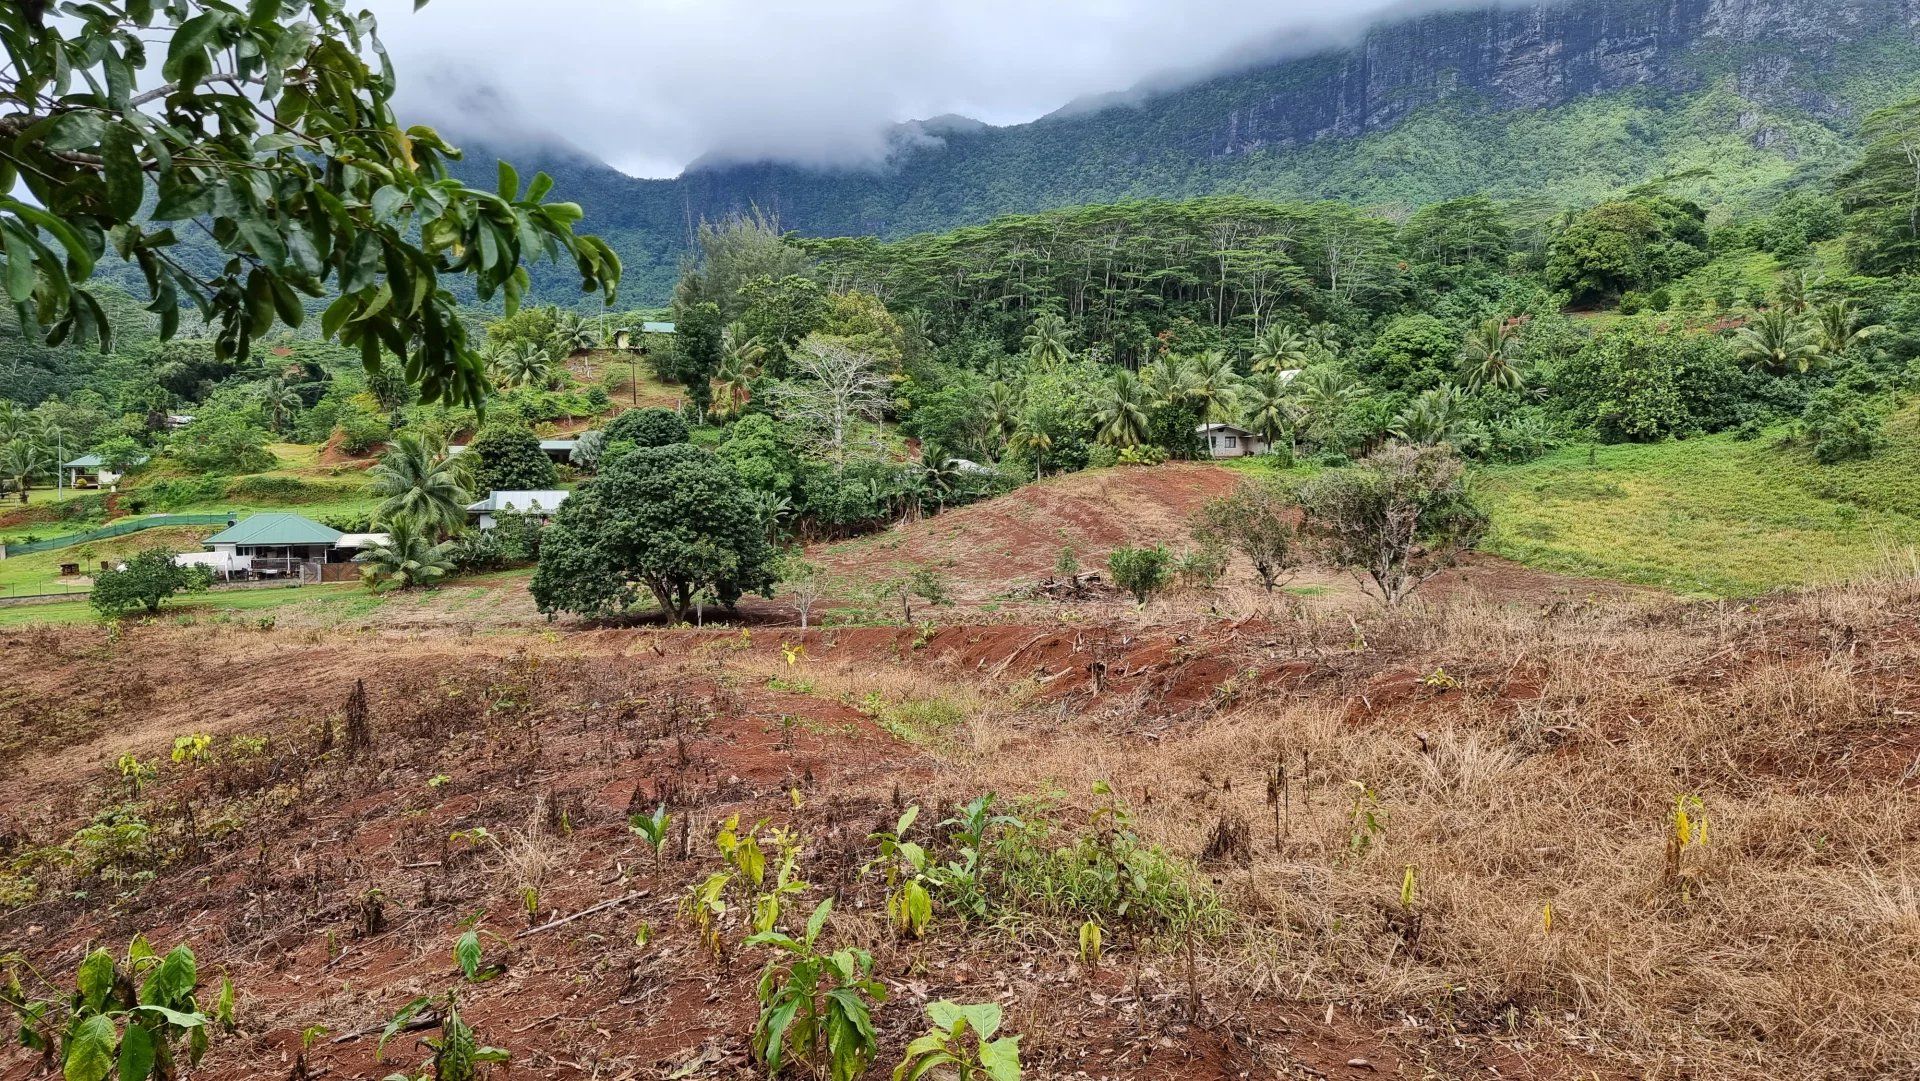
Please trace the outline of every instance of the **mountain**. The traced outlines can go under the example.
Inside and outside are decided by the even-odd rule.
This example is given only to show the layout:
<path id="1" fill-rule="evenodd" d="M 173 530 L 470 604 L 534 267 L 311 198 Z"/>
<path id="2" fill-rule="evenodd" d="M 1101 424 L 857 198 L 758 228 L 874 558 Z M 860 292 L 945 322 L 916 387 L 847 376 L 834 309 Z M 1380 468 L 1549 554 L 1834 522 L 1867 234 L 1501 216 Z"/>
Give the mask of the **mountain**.
<path id="1" fill-rule="evenodd" d="M 1341 199 L 1367 205 L 1406 208 L 1471 192 L 1570 204 L 1664 175 L 1689 174 L 1680 187 L 1713 204 L 1741 205 L 1846 160 L 1850 132 L 1866 111 L 1920 94 L 1920 0 L 1593 0 L 1586 2 L 1511 4 L 1405 18 L 1376 25 L 1348 46 L 1230 71 L 1178 89 L 1081 102 L 1029 124 L 997 128 L 955 117 L 899 127 L 884 167 L 823 170 L 778 163 L 700 162 L 676 180 L 636 180 L 572 152 L 516 152 L 519 163 L 548 169 L 627 260 L 629 301 L 664 298 L 695 223 L 756 205 L 777 214 L 785 226 L 811 235 L 898 235 L 975 223 L 997 215 L 1089 202 L 1234 193 L 1281 199 Z M 491 155 L 474 153 L 475 176 L 491 177 Z"/>

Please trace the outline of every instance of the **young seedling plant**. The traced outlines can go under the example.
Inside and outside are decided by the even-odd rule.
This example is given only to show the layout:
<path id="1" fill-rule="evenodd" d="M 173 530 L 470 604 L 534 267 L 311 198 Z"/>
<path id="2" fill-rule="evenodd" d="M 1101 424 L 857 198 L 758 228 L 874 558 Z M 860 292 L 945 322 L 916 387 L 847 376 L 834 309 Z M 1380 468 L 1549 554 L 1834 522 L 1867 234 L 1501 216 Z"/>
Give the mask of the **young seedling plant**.
<path id="1" fill-rule="evenodd" d="M 787 1062 L 800 1064 L 833 1081 L 852 1081 L 868 1069 L 878 1049 L 871 1007 L 886 1000 L 885 987 L 872 977 L 872 955 L 855 947 L 820 953 L 817 943 L 833 908 L 830 897 L 815 908 L 799 940 L 779 931 L 763 931 L 748 938 L 747 944 L 782 951 L 767 963 L 756 989 L 761 1008 L 752 1037 L 753 1054 L 776 1077 Z"/>
<path id="2" fill-rule="evenodd" d="M 994 1039 L 1002 1019 L 1002 1007 L 993 1003 L 962 1005 L 942 1000 L 925 1007 L 934 1028 L 910 1043 L 893 1074 L 894 1081 L 916 1081 L 928 1077 L 950 1078 L 954 1081 L 1020 1081 L 1019 1036 Z"/>
<path id="3" fill-rule="evenodd" d="M 636 813 L 629 816 L 630 831 L 636 835 L 642 837 L 654 850 L 657 861 L 661 857 L 665 844 L 669 837 L 669 827 L 672 819 L 663 802 L 650 815 Z"/>
<path id="4" fill-rule="evenodd" d="M 43 983 L 48 983 L 18 953 L 0 957 L 11 973 L 0 997 L 18 1019 L 20 1038 L 26 1047 L 39 1051 L 48 1067 L 57 1060 L 66 1081 L 103 1081 L 111 1076 L 126 1081 L 169 1081 L 181 1072 L 180 1057 L 197 1066 L 209 1045 L 209 1026 L 232 1031 L 236 995 L 232 983 L 224 977 L 210 1016 L 196 998 L 199 982 L 195 955 L 184 943 L 160 957 L 143 936 L 135 936 L 121 960 L 105 949 L 96 949 L 83 960 L 76 974 L 77 992 L 64 1002 L 29 999 L 14 971 L 23 967 Z"/>
<path id="5" fill-rule="evenodd" d="M 873 833 L 870 838 L 878 843 L 880 852 L 868 866 L 869 871 L 878 870 L 884 875 L 886 888 L 886 908 L 890 924 L 897 933 L 908 938 L 919 938 L 933 917 L 933 903 L 929 889 L 929 861 L 926 851 L 916 843 L 904 840 L 904 836 L 916 820 L 920 810 L 917 805 L 908 808 L 900 817 L 893 831 Z"/>

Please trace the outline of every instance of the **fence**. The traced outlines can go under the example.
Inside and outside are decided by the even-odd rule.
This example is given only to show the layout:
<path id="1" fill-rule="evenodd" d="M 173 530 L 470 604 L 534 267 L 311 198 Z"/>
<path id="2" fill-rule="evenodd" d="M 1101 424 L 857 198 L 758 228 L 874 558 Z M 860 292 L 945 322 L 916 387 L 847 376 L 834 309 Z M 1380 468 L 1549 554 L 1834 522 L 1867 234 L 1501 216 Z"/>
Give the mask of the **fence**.
<path id="1" fill-rule="evenodd" d="M 128 519 L 106 525 L 93 530 L 16 544 L 10 542 L 0 549 L 6 557 L 22 556 L 125 535 L 153 528 L 188 526 L 226 525 L 230 519 L 227 514 L 158 514 L 135 519 Z"/>

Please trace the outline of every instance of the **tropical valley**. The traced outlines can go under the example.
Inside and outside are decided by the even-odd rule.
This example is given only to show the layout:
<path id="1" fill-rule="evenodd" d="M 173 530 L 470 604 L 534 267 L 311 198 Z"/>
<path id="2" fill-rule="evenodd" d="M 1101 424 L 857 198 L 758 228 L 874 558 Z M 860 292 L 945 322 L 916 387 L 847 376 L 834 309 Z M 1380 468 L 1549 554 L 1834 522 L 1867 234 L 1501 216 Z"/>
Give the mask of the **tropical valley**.
<path id="1" fill-rule="evenodd" d="M 0 634 L 0 1013 L 0 1078 L 611 1078 L 1900 1078 L 1920 1072 L 1920 171 L 1920 21 L 1888 0 L 1600 0 L 1385 12 L 1336 37 L 1284 41 L 1006 127 L 947 117 L 892 128 L 886 160 L 835 165 L 705 158 L 671 181 L 628 178 L 561 140 L 526 146 L 412 123 L 372 17 L 327 0 L 72 0 L 0 12 Z"/>

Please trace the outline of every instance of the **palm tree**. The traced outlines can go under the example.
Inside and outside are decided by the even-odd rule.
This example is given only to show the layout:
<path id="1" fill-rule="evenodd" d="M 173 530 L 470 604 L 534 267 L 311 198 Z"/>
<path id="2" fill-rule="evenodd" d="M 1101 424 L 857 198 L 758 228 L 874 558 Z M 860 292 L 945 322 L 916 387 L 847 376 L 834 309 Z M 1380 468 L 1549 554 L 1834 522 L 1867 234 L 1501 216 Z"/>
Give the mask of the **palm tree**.
<path id="1" fill-rule="evenodd" d="M 1287 385 L 1281 382 L 1277 374 L 1267 371 L 1251 377 L 1241 384 L 1241 403 L 1248 428 L 1261 438 L 1269 447 L 1275 446 L 1282 438 L 1291 436 L 1295 426 Z"/>
<path id="2" fill-rule="evenodd" d="M 0 447 L 0 478 L 9 481 L 19 493 L 19 501 L 23 504 L 28 503 L 31 486 L 34 480 L 44 475 L 49 465 L 49 458 L 46 448 L 36 441 L 22 436 L 10 439 Z"/>
<path id="3" fill-rule="evenodd" d="M 259 392 L 260 403 L 268 418 L 272 430 L 277 434 L 282 432 L 286 423 L 300 405 L 300 398 L 285 381 L 283 377 L 272 377 L 263 384 Z"/>
<path id="4" fill-rule="evenodd" d="M 1164 406 L 1184 404 L 1189 398 L 1193 384 L 1193 370 L 1186 358 L 1171 354 L 1165 354 L 1142 370 L 1140 380 L 1153 405 Z"/>
<path id="5" fill-rule="evenodd" d="M 1017 390 L 1005 382 L 995 382 L 987 388 L 984 405 L 987 423 L 998 447 L 1004 448 L 1018 427 L 1023 403 Z"/>
<path id="6" fill-rule="evenodd" d="M 1276 323 L 1270 326 L 1256 339 L 1251 356 L 1252 366 L 1255 372 L 1270 373 L 1303 369 L 1311 359 L 1314 344 L 1290 325 Z"/>
<path id="7" fill-rule="evenodd" d="M 419 435 L 408 433 L 400 435 L 379 462 L 369 470 L 371 493 L 383 499 L 375 511 L 376 518 L 391 525 L 404 521 L 424 534 L 443 537 L 462 525 L 471 495 L 462 483 L 458 466 Z"/>
<path id="8" fill-rule="evenodd" d="M 1068 362 L 1071 358 L 1071 351 L 1068 344 L 1070 329 L 1065 319 L 1055 312 L 1044 312 L 1035 319 L 1023 339 L 1023 347 L 1032 362 L 1039 367 L 1047 367 Z"/>
<path id="9" fill-rule="evenodd" d="M 713 399 L 708 411 L 722 418 L 739 415 L 752 399 L 753 383 L 762 375 L 768 350 L 758 337 L 742 337 L 743 331 L 730 326 L 723 334 L 723 356 L 710 385 Z"/>
<path id="10" fill-rule="evenodd" d="M 1140 445 L 1146 441 L 1149 423 L 1148 412 L 1151 405 L 1148 391 L 1141 379 L 1130 370 L 1119 369 L 1106 389 L 1105 400 L 1100 403 L 1096 415 L 1098 425 L 1097 438 L 1104 444 L 1122 449 Z"/>
<path id="11" fill-rule="evenodd" d="M 1880 332 L 1883 328 L 1877 325 L 1860 325 L 1860 317 L 1851 299 L 1839 299 L 1816 308 L 1814 322 L 1819 352 L 1826 358 L 1836 358 L 1853 345 Z"/>
<path id="12" fill-rule="evenodd" d="M 1289 388 L 1298 398 L 1308 427 L 1318 428 L 1334 420 L 1352 404 L 1366 395 L 1366 388 L 1356 379 L 1338 368 L 1311 368 L 1291 382 Z"/>
<path id="13" fill-rule="evenodd" d="M 1782 374 L 1790 370 L 1806 373 L 1823 358 L 1814 331 L 1783 307 L 1761 311 L 1735 336 L 1735 346 L 1742 361 L 1775 374 Z"/>
<path id="14" fill-rule="evenodd" d="M 576 311 L 563 311 L 554 330 L 554 345 L 561 356 L 570 356 L 591 351 L 599 346 L 599 336 L 591 322 Z"/>
<path id="15" fill-rule="evenodd" d="M 552 361 L 547 351 L 533 342 L 522 342 L 495 355 L 494 360 L 502 382 L 507 386 L 520 386 L 545 383 L 551 373 Z"/>
<path id="16" fill-rule="evenodd" d="M 1310 351 L 1321 359 L 1330 360 L 1336 358 L 1339 350 L 1338 329 L 1331 324 L 1323 322 L 1310 326 L 1304 334 Z"/>
<path id="17" fill-rule="evenodd" d="M 362 565 L 362 580 L 375 589 L 402 590 L 432 585 L 453 570 L 450 543 L 435 544 L 411 519 L 402 517 L 389 522 L 386 542 L 373 544 L 354 559 Z"/>
<path id="18" fill-rule="evenodd" d="M 1444 385 L 1424 392 L 1394 417 L 1389 428 L 1390 434 L 1407 442 L 1422 445 L 1432 445 L 1453 441 L 1459 433 L 1460 425 L 1457 413 L 1458 399 L 1453 387 Z"/>
<path id="19" fill-rule="evenodd" d="M 1500 389 L 1518 389 L 1525 385 L 1524 365 L 1520 355 L 1522 344 L 1519 334 L 1521 320 L 1496 317 L 1485 320 L 1470 332 L 1461 350 L 1461 361 L 1468 378 L 1468 385 L 1475 390 L 1488 386 Z"/>
<path id="20" fill-rule="evenodd" d="M 1023 425 L 1011 437 L 1010 446 L 1023 454 L 1035 464 L 1037 478 L 1044 478 L 1048 458 L 1053 447 L 1053 437 L 1044 429 Z"/>
<path id="21" fill-rule="evenodd" d="M 1202 355 L 1190 369 L 1186 383 L 1186 399 L 1201 406 L 1201 418 L 1203 422 L 1230 422 L 1234 416 L 1233 408 L 1240 382 L 1231 362 L 1223 351 L 1214 350 Z"/>

